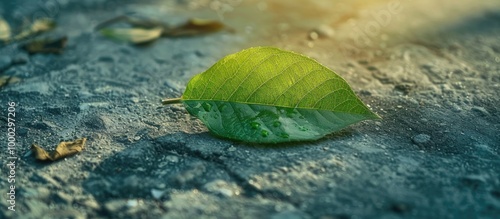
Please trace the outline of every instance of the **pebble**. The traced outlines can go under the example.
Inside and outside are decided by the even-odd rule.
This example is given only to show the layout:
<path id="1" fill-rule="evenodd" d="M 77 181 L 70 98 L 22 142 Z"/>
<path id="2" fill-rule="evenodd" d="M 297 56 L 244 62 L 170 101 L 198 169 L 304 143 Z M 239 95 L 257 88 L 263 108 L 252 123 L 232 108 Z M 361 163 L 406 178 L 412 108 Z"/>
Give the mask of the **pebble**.
<path id="1" fill-rule="evenodd" d="M 239 189 L 237 188 L 232 188 L 235 187 L 225 181 L 221 180 L 216 180 L 205 184 L 204 188 L 209 192 L 222 195 L 223 196 L 227 197 L 231 197 L 235 195 L 239 195 L 240 193 Z"/>
<path id="2" fill-rule="evenodd" d="M 312 40 L 317 40 L 319 38 L 319 34 L 317 32 L 313 31 L 309 33 L 309 39 Z"/>
<path id="3" fill-rule="evenodd" d="M 452 103 L 451 105 L 451 109 L 452 111 L 457 113 L 462 111 L 462 108 L 455 103 Z"/>
<path id="4" fill-rule="evenodd" d="M 130 199 L 132 200 L 128 200 L 127 203 L 127 207 L 132 208 L 137 207 L 139 203 L 138 200 L 134 199 Z"/>
<path id="5" fill-rule="evenodd" d="M 394 89 L 397 91 L 401 92 L 405 95 L 409 94 L 413 89 L 415 87 L 411 84 L 398 84 L 394 86 Z"/>
<path id="6" fill-rule="evenodd" d="M 177 163 L 179 160 L 180 159 L 176 156 L 172 155 L 168 155 L 167 157 L 166 155 L 166 160 L 173 163 Z"/>
<path id="7" fill-rule="evenodd" d="M 125 209 L 127 205 L 127 201 L 123 200 L 112 200 L 110 201 L 109 201 L 104 204 L 104 208 L 108 211 L 111 212 L 116 212 L 120 210 L 124 210 Z"/>
<path id="8" fill-rule="evenodd" d="M 155 199 L 159 200 L 165 193 L 165 191 L 156 189 L 151 189 L 151 193 L 154 199 Z"/>
<path id="9" fill-rule="evenodd" d="M 426 134 L 419 134 L 414 136 L 413 137 L 412 139 L 415 144 L 424 144 L 430 141 L 431 138 L 432 137 Z"/>
<path id="10" fill-rule="evenodd" d="M 330 38 L 334 36 L 335 35 L 335 31 L 330 26 L 323 24 L 314 29 L 314 33 L 315 32 L 317 33 L 319 37 L 328 38 Z"/>
<path id="11" fill-rule="evenodd" d="M 170 105 L 170 109 L 174 112 L 183 112 L 186 110 L 180 105 L 179 105 L 173 104 L 175 105 Z"/>

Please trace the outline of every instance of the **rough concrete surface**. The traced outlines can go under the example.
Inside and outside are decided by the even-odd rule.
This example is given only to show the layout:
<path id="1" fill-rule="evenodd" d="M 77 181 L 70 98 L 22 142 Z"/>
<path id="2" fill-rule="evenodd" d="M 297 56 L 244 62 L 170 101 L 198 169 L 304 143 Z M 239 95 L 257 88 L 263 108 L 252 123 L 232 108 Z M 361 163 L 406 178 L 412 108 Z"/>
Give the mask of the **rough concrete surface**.
<path id="1" fill-rule="evenodd" d="M 401 0 L 351 1 L 219 0 L 123 1 L 20 0 L 0 2 L 0 13 L 13 27 L 40 17 L 52 17 L 59 26 L 44 36 L 68 36 L 68 45 L 63 54 L 28 54 L 20 49 L 21 41 L 0 48 L 0 74 L 18 77 L 21 81 L 0 88 L 2 162 L 0 188 L 2 195 L 0 218 L 325 218 L 500 218 L 500 3 L 496 0 L 472 1 L 417 1 Z M 200 121 L 187 114 L 182 105 L 162 106 L 160 100 L 167 97 L 179 97 L 192 76 L 203 71 L 225 55 L 256 45 L 271 45 L 305 54 L 328 66 L 347 80 L 362 100 L 381 116 L 382 120 L 362 122 L 318 141 L 276 145 L 255 145 L 217 138 L 210 134 Z M 122 14 L 154 18 L 170 24 L 178 24 L 192 17 L 218 19 L 235 30 L 185 38 L 164 38 L 142 47 L 110 41 L 93 30 L 96 24 Z M 78 154 L 53 163 L 38 163 L 28 151 L 33 142 L 51 150 L 62 140 L 72 140 L 81 137 L 89 138 L 85 150 Z M 7 102 L 16 102 L 16 139 L 15 212 L 8 210 L 9 174 L 7 146 Z"/>

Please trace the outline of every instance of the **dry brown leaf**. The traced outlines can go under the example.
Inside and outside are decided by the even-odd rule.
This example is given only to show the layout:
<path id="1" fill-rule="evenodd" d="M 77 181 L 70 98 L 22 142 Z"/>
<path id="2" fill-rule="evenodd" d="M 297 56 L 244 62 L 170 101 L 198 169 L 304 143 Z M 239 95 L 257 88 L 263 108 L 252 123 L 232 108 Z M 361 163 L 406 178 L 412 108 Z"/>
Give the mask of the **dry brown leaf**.
<path id="1" fill-rule="evenodd" d="M 171 28 L 167 25 L 155 20 L 133 18 L 125 16 L 119 16 L 106 21 L 96 26 L 95 29 L 100 31 L 104 36 L 117 40 L 125 41 L 137 44 L 149 43 L 161 37 L 185 37 L 201 35 L 219 31 L 225 28 L 224 24 L 218 21 L 193 18 L 189 20 L 185 23 L 176 27 Z M 104 28 L 106 27 L 119 22 L 125 22 L 132 26 L 132 28 Z"/>
<path id="2" fill-rule="evenodd" d="M 54 151 L 50 152 L 48 152 L 39 146 L 40 145 L 34 144 L 32 145 L 31 149 L 34 155 L 37 160 L 46 161 L 55 161 L 62 158 L 72 155 L 76 154 L 83 150 L 86 142 L 86 138 L 82 138 L 74 141 L 68 142 L 63 142 L 59 143 Z"/>
<path id="3" fill-rule="evenodd" d="M 147 19 L 134 18 L 126 16 L 119 16 L 103 22 L 99 24 L 95 27 L 95 30 L 99 30 L 114 24 L 116 23 L 123 22 L 130 24 L 132 27 L 136 27 L 140 28 L 149 29 L 161 27 L 165 29 L 167 26 L 163 23 L 159 21 L 155 20 Z"/>
<path id="4" fill-rule="evenodd" d="M 189 20 L 184 24 L 169 30 L 165 30 L 163 34 L 165 36 L 181 37 L 182 36 L 193 36 L 205 34 L 219 31 L 225 28 L 224 24 L 218 21 L 202 19 L 194 18 Z"/>
<path id="5" fill-rule="evenodd" d="M 16 83 L 20 81 L 20 78 L 14 76 L 10 76 L 4 75 L 5 76 L 0 76 L 0 88 L 9 84 L 11 84 Z"/>
<path id="6" fill-rule="evenodd" d="M 21 40 L 34 35 L 51 30 L 51 29 L 55 28 L 56 25 L 54 21 L 50 19 L 46 18 L 43 19 L 35 20 L 31 25 L 20 33 L 13 37 L 14 40 Z"/>
<path id="7" fill-rule="evenodd" d="M 151 42 L 159 38 L 163 31 L 163 27 L 152 28 L 154 29 L 131 28 L 105 28 L 100 31 L 105 36 L 116 40 L 130 42 L 136 44 L 141 44 Z"/>
<path id="8" fill-rule="evenodd" d="M 67 43 L 67 38 L 66 36 L 55 39 L 51 39 L 35 40 L 26 44 L 22 48 L 27 51 L 31 54 L 38 53 L 54 53 L 58 54 L 62 53 Z"/>

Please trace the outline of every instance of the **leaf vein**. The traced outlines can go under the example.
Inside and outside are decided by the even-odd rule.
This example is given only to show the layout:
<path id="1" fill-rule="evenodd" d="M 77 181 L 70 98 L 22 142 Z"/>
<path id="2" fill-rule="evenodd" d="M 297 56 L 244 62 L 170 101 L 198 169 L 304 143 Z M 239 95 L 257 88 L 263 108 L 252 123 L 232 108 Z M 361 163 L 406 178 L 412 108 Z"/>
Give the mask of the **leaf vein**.
<path id="1" fill-rule="evenodd" d="M 234 71 L 234 73 L 230 76 L 232 77 L 227 77 L 221 84 L 214 93 L 210 99 L 213 99 L 220 90 L 227 82 L 228 81 L 236 75 L 246 61 L 251 58 L 253 54 L 249 54 L 247 58 L 241 62 L 240 62 L 238 67 L 236 71 Z"/>
<path id="2" fill-rule="evenodd" d="M 305 97 L 313 91 L 317 89 L 323 85 L 324 84 L 330 81 L 334 80 L 338 80 L 338 78 L 334 77 L 329 79 L 328 79 L 319 84 L 315 87 L 307 92 L 307 93 L 302 96 L 302 97 L 297 103 L 295 107 L 299 107 L 297 106 L 303 101 Z"/>
<path id="3" fill-rule="evenodd" d="M 241 86 L 247 80 L 251 74 L 252 73 L 263 63 L 268 60 L 272 57 L 280 54 L 282 52 L 276 52 L 278 53 L 274 53 L 268 56 L 256 65 L 255 66 L 252 70 L 247 73 L 245 77 L 238 85 L 231 94 L 226 100 L 228 100 L 232 98 L 232 97 Z"/>
<path id="4" fill-rule="evenodd" d="M 247 98 L 245 101 L 246 102 L 261 88 L 266 84 L 271 81 L 271 80 L 284 74 L 286 70 L 297 64 L 308 60 L 299 60 L 301 61 L 297 61 L 291 64 L 274 76 L 270 78 L 257 87 Z"/>
<path id="5" fill-rule="evenodd" d="M 207 84 L 212 80 L 213 76 L 217 73 L 215 73 L 221 66 L 225 66 L 225 63 L 232 59 L 235 59 L 231 57 L 232 58 L 227 59 L 226 62 L 222 63 L 216 63 L 218 64 L 216 69 L 215 69 L 211 72 L 215 72 L 214 73 L 210 75 L 210 76 L 206 81 L 205 86 L 204 84 L 204 89 L 200 96 L 198 97 L 202 98 L 207 89 L 209 85 Z"/>
<path id="6" fill-rule="evenodd" d="M 279 99 L 282 96 L 287 92 L 293 87 L 297 85 L 300 81 L 308 76 L 314 72 L 320 71 L 324 69 L 316 69 L 318 70 L 314 70 L 307 73 L 297 80 L 293 85 L 289 87 L 283 92 L 274 100 L 273 104 L 277 104 L 276 103 Z"/>

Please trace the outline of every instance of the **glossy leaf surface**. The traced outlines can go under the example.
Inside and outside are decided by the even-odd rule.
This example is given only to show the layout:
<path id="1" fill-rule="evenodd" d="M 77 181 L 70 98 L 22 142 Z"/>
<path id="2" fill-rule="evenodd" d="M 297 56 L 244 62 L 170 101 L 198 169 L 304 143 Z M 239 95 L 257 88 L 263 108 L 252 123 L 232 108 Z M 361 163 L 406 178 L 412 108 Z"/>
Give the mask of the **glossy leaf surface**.
<path id="1" fill-rule="evenodd" d="M 293 141 L 314 140 L 363 120 L 380 118 L 367 108 L 355 94 L 344 79 L 316 61 L 305 56 L 271 47 L 255 47 L 227 56 L 206 71 L 194 77 L 189 83 L 181 99 L 189 112 L 203 121 L 214 134 L 224 137 L 248 142 L 273 143 Z"/>

